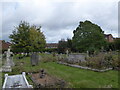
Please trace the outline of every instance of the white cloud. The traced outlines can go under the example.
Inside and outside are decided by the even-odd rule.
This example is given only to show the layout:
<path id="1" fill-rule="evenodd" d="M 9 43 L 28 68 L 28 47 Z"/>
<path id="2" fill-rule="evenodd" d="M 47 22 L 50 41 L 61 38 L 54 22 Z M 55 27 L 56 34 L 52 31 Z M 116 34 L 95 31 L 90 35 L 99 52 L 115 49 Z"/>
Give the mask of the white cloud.
<path id="1" fill-rule="evenodd" d="M 44 0 L 35 0 L 27 1 L 29 0 L 12 1 L 12 0 L 8 2 L 7 0 L 2 0 L 3 8 L 2 13 L 3 17 L 2 21 L 3 25 L 3 39 L 9 40 L 8 39 L 8 37 L 10 33 L 12 33 L 14 26 L 18 25 L 21 20 L 23 20 L 27 21 L 31 24 L 34 24 L 38 26 L 40 25 L 42 26 L 42 30 L 44 33 L 46 37 L 47 42 L 56 42 L 62 38 L 71 38 L 73 35 L 73 31 L 78 25 L 80 21 L 90 20 L 91 21 L 94 23 L 95 23 L 102 27 L 102 28 L 105 32 L 106 33 L 111 33 L 111 29 L 114 36 L 119 36 L 117 35 L 118 29 L 118 12 L 117 8 L 118 4 L 118 0 L 76 0 L 50 0 L 52 1 Z"/>

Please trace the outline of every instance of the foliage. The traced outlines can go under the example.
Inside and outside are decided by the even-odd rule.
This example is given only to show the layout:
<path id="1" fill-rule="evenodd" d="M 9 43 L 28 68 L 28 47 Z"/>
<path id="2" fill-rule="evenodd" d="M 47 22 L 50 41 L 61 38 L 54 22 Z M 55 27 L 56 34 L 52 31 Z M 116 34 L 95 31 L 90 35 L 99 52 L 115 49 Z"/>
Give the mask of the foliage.
<path id="1" fill-rule="evenodd" d="M 67 46 L 67 42 L 63 39 L 61 39 L 58 44 L 58 53 L 66 53 Z"/>
<path id="2" fill-rule="evenodd" d="M 72 40 L 73 38 L 72 42 L 73 40 L 73 45 L 77 51 L 82 52 L 86 52 L 88 49 L 88 51 L 92 51 L 98 49 L 101 49 L 102 45 L 103 47 L 106 42 L 104 37 L 104 33 L 101 28 L 97 25 L 92 23 L 92 22 L 86 20 L 85 22 L 80 22 L 79 26 L 76 28 L 77 29 L 73 31 L 74 36 L 73 36 Z M 92 50 L 91 49 L 92 47 Z"/>
<path id="3" fill-rule="evenodd" d="M 69 52 L 69 53 L 73 51 L 75 51 L 72 44 L 72 40 L 68 38 L 67 37 L 67 41 L 66 41 L 63 39 L 60 40 L 58 44 L 58 53 L 62 53 L 65 54 L 67 49 Z"/>
<path id="4" fill-rule="evenodd" d="M 47 52 L 51 52 L 49 53 L 53 52 L 57 52 L 58 51 L 57 48 L 47 48 L 43 51 Z"/>
<path id="5" fill-rule="evenodd" d="M 113 69 L 118 69 L 116 70 L 120 69 L 120 62 L 118 54 L 111 57 L 113 58 L 112 62 L 112 65 Z"/>
<path id="6" fill-rule="evenodd" d="M 120 52 L 120 39 L 116 39 L 114 43 L 115 45 L 116 50 L 119 50 Z"/>
<path id="7" fill-rule="evenodd" d="M 104 69 L 103 60 L 104 62 L 104 54 L 101 53 L 96 56 L 92 57 L 88 57 L 87 59 L 86 66 L 97 69 Z"/>
<path id="8" fill-rule="evenodd" d="M 107 42 L 106 47 L 105 45 L 105 50 L 108 51 L 112 50 L 113 51 L 117 51 L 115 50 L 119 51 L 120 49 L 119 45 L 120 47 L 120 39 L 119 38 L 115 38 L 114 41 L 115 42 Z"/>
<path id="9" fill-rule="evenodd" d="M 72 44 L 72 40 L 68 38 L 67 41 L 67 47 L 69 51 L 69 52 L 74 51 L 73 45 Z"/>
<path id="10" fill-rule="evenodd" d="M 107 42 L 107 43 L 104 49 L 107 51 L 111 51 L 109 50 L 115 51 L 116 50 L 115 43 L 116 42 Z"/>
<path id="11" fill-rule="evenodd" d="M 107 68 L 111 68 L 115 69 L 119 67 L 120 60 L 119 62 L 118 57 L 118 56 L 117 52 L 114 52 L 116 54 L 112 54 L 113 52 L 109 52 L 111 53 L 99 53 L 98 55 L 91 57 L 87 57 L 87 59 L 86 66 L 94 68 L 102 69 Z"/>
<path id="12" fill-rule="evenodd" d="M 25 55 L 24 55 L 20 53 L 21 54 L 16 54 L 16 58 L 19 59 L 20 59 L 24 58 Z"/>
<path id="13" fill-rule="evenodd" d="M 29 23 L 25 22 L 25 21 L 23 22 L 21 21 L 18 27 L 16 27 L 12 34 L 9 36 L 11 39 L 12 44 L 13 42 L 12 47 L 13 51 L 16 52 L 29 52 L 42 51 L 44 49 L 46 41 L 45 42 L 45 37 L 43 33 L 42 33 L 40 29 L 41 29 L 41 27 L 37 27 L 34 25 L 30 26 Z"/>
<path id="14" fill-rule="evenodd" d="M 112 67 L 113 56 L 114 55 L 108 54 L 104 56 L 104 62 L 106 67 Z"/>

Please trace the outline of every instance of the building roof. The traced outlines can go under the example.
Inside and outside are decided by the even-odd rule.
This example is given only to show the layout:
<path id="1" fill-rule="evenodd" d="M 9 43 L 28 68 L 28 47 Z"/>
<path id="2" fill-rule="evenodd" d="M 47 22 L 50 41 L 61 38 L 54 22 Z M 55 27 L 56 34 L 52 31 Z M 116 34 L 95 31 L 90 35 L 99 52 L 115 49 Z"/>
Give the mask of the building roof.
<path id="1" fill-rule="evenodd" d="M 113 38 L 112 34 L 104 34 L 105 38 L 108 42 L 114 42 L 114 36 Z"/>
<path id="2" fill-rule="evenodd" d="M 46 47 L 58 47 L 58 43 L 48 43 L 47 42 Z"/>
<path id="3" fill-rule="evenodd" d="M 113 38 L 112 34 L 105 34 L 104 33 L 105 37 L 112 36 Z"/>
<path id="4" fill-rule="evenodd" d="M 11 43 L 9 42 L 5 42 L 2 40 L 0 40 L 0 45 L 1 45 L 3 50 L 7 50 L 9 47 L 10 45 L 11 47 Z"/>

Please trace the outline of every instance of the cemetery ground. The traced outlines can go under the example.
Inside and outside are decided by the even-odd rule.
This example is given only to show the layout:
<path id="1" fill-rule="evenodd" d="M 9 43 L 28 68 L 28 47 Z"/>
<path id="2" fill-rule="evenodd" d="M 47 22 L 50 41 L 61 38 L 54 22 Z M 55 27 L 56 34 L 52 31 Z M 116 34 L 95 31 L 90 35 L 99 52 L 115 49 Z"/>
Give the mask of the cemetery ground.
<path id="1" fill-rule="evenodd" d="M 49 74 L 51 76 L 64 80 L 66 84 L 65 85 L 66 88 L 97 88 L 118 88 L 118 71 L 114 70 L 112 70 L 105 72 L 96 72 L 88 70 L 81 69 L 67 66 L 59 64 L 56 61 L 56 57 L 52 57 L 54 56 L 51 54 L 40 54 L 42 58 L 41 59 L 38 64 L 39 65 L 33 66 L 32 66 L 30 61 L 30 57 L 24 57 L 20 59 L 15 58 L 18 56 L 14 56 L 14 61 L 15 65 L 16 66 L 12 67 L 12 72 L 9 72 L 8 75 L 12 75 L 21 74 L 22 72 L 26 72 L 27 79 L 29 83 L 30 84 L 34 86 L 34 84 L 31 79 L 31 75 L 27 74 L 33 72 L 38 72 L 41 70 L 39 69 L 44 69 L 47 74 Z M 2 73 L 2 76 L 3 80 L 1 81 L 4 81 L 4 74 L 6 73 Z"/>

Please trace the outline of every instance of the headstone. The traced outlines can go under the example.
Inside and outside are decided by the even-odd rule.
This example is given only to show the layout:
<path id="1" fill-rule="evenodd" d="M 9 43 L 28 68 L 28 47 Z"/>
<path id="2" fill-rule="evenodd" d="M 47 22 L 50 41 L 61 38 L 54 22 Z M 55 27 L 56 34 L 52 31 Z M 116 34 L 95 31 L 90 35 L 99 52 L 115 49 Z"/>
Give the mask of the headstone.
<path id="1" fill-rule="evenodd" d="M 31 65 L 33 66 L 38 65 L 39 57 L 38 53 L 34 52 L 33 54 L 32 52 L 31 59 Z"/>
<path id="2" fill-rule="evenodd" d="M 2 68 L 2 71 L 5 72 L 11 72 L 12 71 L 11 66 L 14 66 L 13 57 L 12 58 L 13 54 L 14 53 L 10 52 L 10 48 L 8 48 L 8 51 L 6 53 L 6 60 L 5 64 Z"/>
<path id="3" fill-rule="evenodd" d="M 78 54 L 69 54 L 69 56 L 67 58 L 67 62 L 70 63 L 77 63 L 85 61 L 85 55 L 80 53 Z"/>

